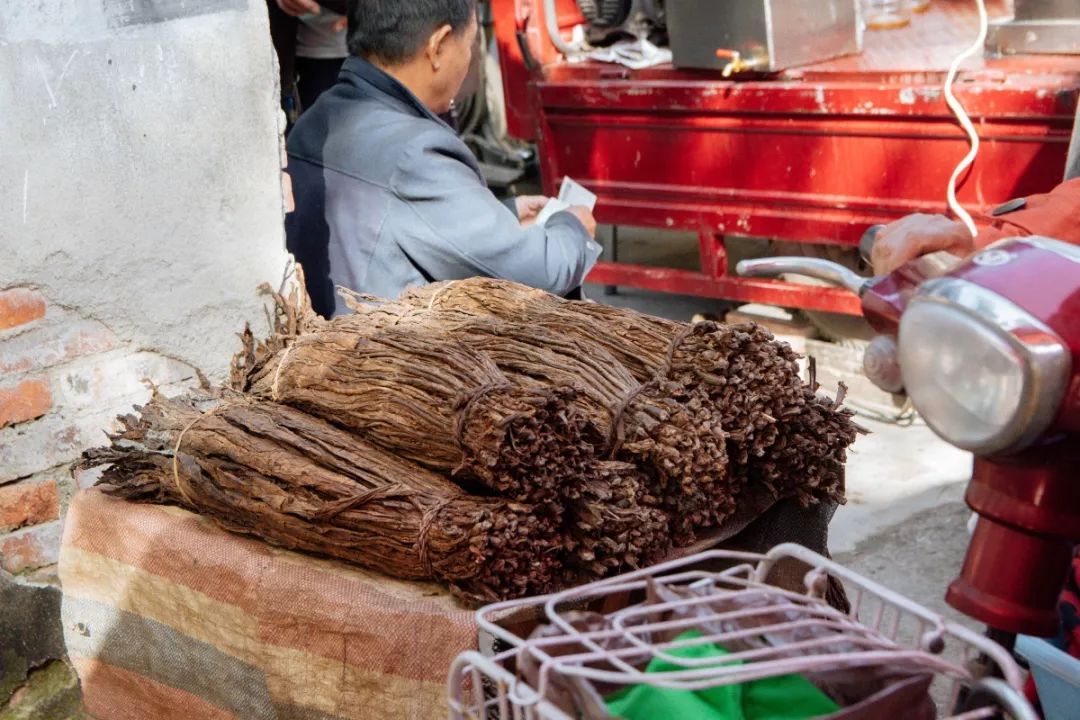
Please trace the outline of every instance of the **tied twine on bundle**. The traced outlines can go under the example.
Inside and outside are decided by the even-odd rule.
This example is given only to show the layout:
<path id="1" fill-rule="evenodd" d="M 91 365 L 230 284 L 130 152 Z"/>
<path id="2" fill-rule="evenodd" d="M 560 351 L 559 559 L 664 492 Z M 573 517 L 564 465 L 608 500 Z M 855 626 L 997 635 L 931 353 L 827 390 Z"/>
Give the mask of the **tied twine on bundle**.
<path id="1" fill-rule="evenodd" d="M 455 403 L 454 408 L 456 415 L 453 428 L 454 436 L 462 452 L 463 460 L 453 472 L 455 474 L 461 471 L 467 461 L 467 448 L 465 438 L 465 432 L 476 404 L 480 399 L 498 390 L 507 390 L 513 387 L 509 382 L 487 383 L 461 395 Z"/>
<path id="2" fill-rule="evenodd" d="M 608 409 L 612 419 L 611 427 L 606 443 L 605 457 L 614 458 L 621 448 L 625 439 L 625 426 L 626 414 L 631 404 L 642 394 L 655 388 L 659 383 L 659 377 L 646 383 L 639 384 L 616 404 Z"/>
<path id="3" fill-rule="evenodd" d="M 433 293 L 426 307 L 427 310 L 432 310 L 435 304 L 441 297 L 444 294 L 453 286 L 448 283 Z"/>
<path id="4" fill-rule="evenodd" d="M 274 402 L 279 402 L 279 384 L 282 372 L 289 358 L 292 351 L 296 345 L 295 340 L 287 346 L 281 358 L 275 371 L 274 377 L 270 388 L 271 398 Z"/>
<path id="5" fill-rule="evenodd" d="M 669 373 L 674 361 L 674 356 L 680 346 L 695 330 L 695 326 L 690 326 L 681 330 L 672 341 L 668 349 L 664 366 L 658 370 L 653 379 L 639 384 L 616 404 L 608 409 L 612 419 L 612 423 L 606 445 L 605 455 L 610 458 L 614 457 L 621 448 L 625 438 L 625 415 L 631 405 L 641 394 L 654 390 Z"/>
<path id="6" fill-rule="evenodd" d="M 674 358 L 681 346 L 683 342 L 696 332 L 705 324 L 690 324 L 679 330 L 670 342 L 663 364 L 656 372 L 656 379 L 664 378 L 669 375 L 674 364 Z"/>
<path id="7" fill-rule="evenodd" d="M 376 500 L 394 497 L 406 497 L 420 510 L 413 494 L 404 485 L 394 485 L 389 487 L 369 490 L 331 504 L 313 516 L 315 520 L 330 520 L 347 511 Z M 174 481 L 182 498 L 189 506 L 197 508 L 198 504 L 188 492 L 186 479 L 182 480 L 179 470 L 179 458 L 185 435 L 198 423 L 218 413 L 230 408 L 249 404 L 245 401 L 228 401 L 219 404 L 195 418 L 182 429 L 175 444 L 172 460 L 172 466 Z M 448 506 L 456 498 L 444 498 L 423 511 L 417 542 L 417 555 L 426 574 L 430 577 L 435 577 L 428 546 L 430 533 L 440 512 Z M 486 390 L 497 389 L 501 385 L 493 385 Z"/>
<path id="8" fill-rule="evenodd" d="M 452 502 L 452 498 L 446 498 L 431 506 L 425 511 L 421 519 L 421 526 L 418 534 L 417 545 L 418 557 L 427 575 L 435 578 L 434 569 L 428 549 L 428 538 L 431 530 L 439 513 Z"/>
<path id="9" fill-rule="evenodd" d="M 323 521 L 333 520 L 341 514 L 374 501 L 399 497 L 409 499 L 414 495 L 407 486 L 396 484 L 386 487 L 370 489 L 352 496 L 331 503 L 327 503 L 323 509 L 312 515 L 312 520 Z"/>
<path id="10" fill-rule="evenodd" d="M 172 466 L 174 481 L 181 496 L 189 506 L 197 507 L 197 503 L 192 499 L 184 485 L 186 481 L 181 481 L 179 470 L 179 460 L 181 447 L 185 436 L 196 424 L 220 411 L 228 408 L 247 404 L 246 401 L 227 401 L 219 404 L 195 418 L 183 428 L 178 437 L 173 451 Z"/>

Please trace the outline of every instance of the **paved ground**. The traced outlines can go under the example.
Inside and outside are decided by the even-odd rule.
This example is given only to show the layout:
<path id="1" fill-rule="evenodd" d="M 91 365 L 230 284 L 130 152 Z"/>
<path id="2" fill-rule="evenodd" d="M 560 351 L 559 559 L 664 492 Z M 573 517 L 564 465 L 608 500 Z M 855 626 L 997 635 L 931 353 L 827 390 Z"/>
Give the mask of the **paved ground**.
<path id="1" fill-rule="evenodd" d="M 944 443 L 920 422 L 906 428 L 859 417 L 858 421 L 872 433 L 859 438 L 850 453 L 848 465 L 848 504 L 839 510 L 834 521 L 831 534 L 833 551 L 839 553 L 855 550 L 856 546 L 909 519 L 917 517 L 923 520 L 938 514 L 938 508 L 961 502 L 971 468 L 970 456 Z M 962 522 L 959 531 L 966 531 Z"/>
<path id="2" fill-rule="evenodd" d="M 883 529 L 857 545 L 854 550 L 836 554 L 837 561 L 861 574 L 902 593 L 948 618 L 974 628 L 978 626 L 947 606 L 943 599 L 946 588 L 959 572 L 967 542 L 966 525 L 970 512 L 962 502 L 948 502 L 921 513 L 910 516 L 899 524 Z"/>

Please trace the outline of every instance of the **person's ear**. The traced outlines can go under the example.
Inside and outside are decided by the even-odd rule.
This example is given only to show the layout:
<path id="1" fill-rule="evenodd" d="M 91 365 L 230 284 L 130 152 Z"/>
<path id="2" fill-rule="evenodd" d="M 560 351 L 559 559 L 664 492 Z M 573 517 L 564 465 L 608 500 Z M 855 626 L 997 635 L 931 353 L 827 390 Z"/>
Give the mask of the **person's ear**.
<path id="1" fill-rule="evenodd" d="M 453 32 L 453 27 L 448 24 L 440 27 L 429 37 L 427 48 L 427 54 L 433 70 L 438 71 L 443 63 L 446 53 L 448 49 L 447 45 Z"/>

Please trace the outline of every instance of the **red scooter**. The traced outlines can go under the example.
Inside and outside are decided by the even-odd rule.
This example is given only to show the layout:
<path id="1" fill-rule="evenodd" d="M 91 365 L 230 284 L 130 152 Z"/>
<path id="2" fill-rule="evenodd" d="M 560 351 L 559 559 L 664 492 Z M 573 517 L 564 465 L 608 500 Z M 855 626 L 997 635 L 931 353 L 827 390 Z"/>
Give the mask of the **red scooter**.
<path id="1" fill-rule="evenodd" d="M 946 441 L 975 455 L 974 469 L 966 500 L 979 517 L 960 577 L 952 583 L 945 598 L 955 609 L 990 626 L 993 638 L 1010 648 L 1016 634 L 1051 636 L 1058 632 L 1057 600 L 1070 564 L 1072 547 L 1080 536 L 1080 247 L 1047 238 L 1035 237 L 1000 241 L 965 261 L 938 254 L 917 260 L 886 276 L 866 279 L 835 263 L 796 256 L 744 261 L 737 268 L 741 275 L 770 278 L 790 273 L 823 279 L 860 295 L 866 319 L 880 335 L 871 343 L 864 360 L 867 375 L 884 391 L 906 393 L 929 426 Z"/>

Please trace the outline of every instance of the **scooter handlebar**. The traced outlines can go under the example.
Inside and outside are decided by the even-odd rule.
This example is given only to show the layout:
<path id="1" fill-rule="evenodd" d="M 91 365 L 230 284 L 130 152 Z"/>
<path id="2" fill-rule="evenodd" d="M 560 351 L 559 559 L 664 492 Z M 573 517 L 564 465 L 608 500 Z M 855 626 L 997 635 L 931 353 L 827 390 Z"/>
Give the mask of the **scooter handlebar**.
<path id="1" fill-rule="evenodd" d="M 861 297 L 870 279 L 858 274 L 846 267 L 834 262 L 821 259 L 793 256 L 746 260 L 740 261 L 736 267 L 736 271 L 740 276 L 751 277 L 774 278 L 786 274 L 798 274 L 824 281 L 838 287 L 844 288 Z"/>

